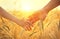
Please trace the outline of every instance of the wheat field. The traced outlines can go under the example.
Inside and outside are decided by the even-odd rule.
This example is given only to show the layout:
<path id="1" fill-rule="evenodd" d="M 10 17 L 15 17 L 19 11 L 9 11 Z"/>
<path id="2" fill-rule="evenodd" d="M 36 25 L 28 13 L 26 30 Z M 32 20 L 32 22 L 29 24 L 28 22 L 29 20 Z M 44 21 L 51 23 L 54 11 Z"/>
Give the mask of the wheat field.
<path id="1" fill-rule="evenodd" d="M 42 22 L 40 20 L 35 23 L 34 26 L 31 31 L 27 31 L 25 30 L 21 27 L 15 23 L 11 21 L 0 16 L 0 39 L 60 39 L 59 35 L 60 37 L 60 28 L 59 30 L 60 26 L 59 22 L 60 18 L 60 10 L 56 9 L 58 10 L 55 9 L 51 11 L 50 11 L 45 20 Z M 16 11 L 9 11 L 12 13 L 9 13 L 15 16 L 19 19 L 21 19 L 24 14 L 20 13 L 22 12 Z"/>
<path id="2" fill-rule="evenodd" d="M 32 30 L 29 31 L 24 30 L 22 27 L 11 21 L 10 20 L 6 19 L 1 16 L 0 16 L 0 39 L 60 39 L 60 6 L 52 10 L 52 11 L 50 11 L 45 19 L 43 22 L 41 20 L 39 20 L 36 23 L 34 23 L 34 25 L 33 25 Z M 15 16 L 16 18 L 21 19 L 24 17 L 24 18 L 26 18 L 32 14 L 33 14 L 34 11 L 33 12 L 31 11 L 31 12 L 24 12 L 24 11 L 19 11 L 19 10 L 16 10 L 16 8 L 19 8 L 17 6 L 21 7 L 19 5 L 14 5 L 15 4 L 15 2 L 13 3 L 13 0 L 10 2 L 9 0 L 7 0 L 7 2 L 3 3 L 4 2 L 4 0 L 0 0 L 0 5 L 3 6 L 3 8 L 7 11 L 12 15 Z M 9 8 L 12 7 L 11 9 L 6 9 L 8 7 Z M 19 3 L 19 1 L 15 0 L 15 1 L 17 1 L 17 3 Z M 8 1 L 11 3 L 8 3 Z M 36 5 L 38 5 L 35 3 Z M 13 6 L 15 6 L 14 8 Z M 44 1 L 46 2 L 45 0 Z M 43 6 L 43 3 L 42 6 Z M 6 6 L 5 5 L 6 4 Z M 9 5 L 10 4 L 10 6 Z M 26 14 L 26 13 L 28 13 Z M 36 1 L 35 2 L 36 2 Z M 4 5 L 4 6 L 3 5 Z M 37 7 L 37 6 L 36 6 Z"/>

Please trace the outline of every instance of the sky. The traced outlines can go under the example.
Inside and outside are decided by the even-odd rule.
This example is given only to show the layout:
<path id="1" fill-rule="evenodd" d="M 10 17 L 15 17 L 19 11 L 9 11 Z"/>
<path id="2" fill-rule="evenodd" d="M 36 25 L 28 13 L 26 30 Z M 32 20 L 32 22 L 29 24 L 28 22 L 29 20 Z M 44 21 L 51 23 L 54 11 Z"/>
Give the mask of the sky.
<path id="1" fill-rule="evenodd" d="M 25 16 L 28 17 L 29 15 L 33 14 L 35 11 L 39 10 L 49 3 L 50 0 L 0 0 L 0 7 L 4 8 L 5 10 L 7 10 L 7 11 L 14 11 L 14 10 L 17 10 L 15 11 L 16 12 L 16 11 L 20 11 L 18 14 L 21 14 L 20 12 L 22 12 L 23 16 L 25 17 Z M 60 6 L 58 8 L 60 10 Z M 16 13 L 17 14 L 17 13 Z"/>
<path id="2" fill-rule="evenodd" d="M 4 9 L 13 10 L 15 9 L 16 10 L 29 11 L 33 11 L 38 10 L 44 7 L 50 0 L 0 0 L 0 6 L 4 8 Z"/>

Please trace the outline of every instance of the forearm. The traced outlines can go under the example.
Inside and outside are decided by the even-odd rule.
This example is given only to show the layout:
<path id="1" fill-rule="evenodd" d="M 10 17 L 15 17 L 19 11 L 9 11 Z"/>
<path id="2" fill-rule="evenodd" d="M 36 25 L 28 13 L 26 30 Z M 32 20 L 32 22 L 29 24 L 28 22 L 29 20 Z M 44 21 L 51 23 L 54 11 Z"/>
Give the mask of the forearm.
<path id="1" fill-rule="evenodd" d="M 51 0 L 46 6 L 41 9 L 44 10 L 47 12 L 48 12 L 53 9 L 60 5 L 60 0 Z"/>
<path id="2" fill-rule="evenodd" d="M 56 0 L 51 0 L 45 7 L 40 10 L 42 12 L 38 13 L 40 12 L 35 13 L 28 17 L 28 20 L 32 23 L 36 22 L 38 20 L 43 20 L 41 18 L 43 14 L 48 14 L 49 11 L 56 7 L 60 4 L 60 1 L 58 0 L 54 1 Z M 44 19 L 44 18 L 43 17 L 43 19 Z"/>
<path id="3" fill-rule="evenodd" d="M 0 15 L 5 18 L 10 20 L 18 24 L 19 24 L 19 22 L 20 20 L 15 17 L 14 16 L 10 14 L 2 8 L 0 6 Z"/>

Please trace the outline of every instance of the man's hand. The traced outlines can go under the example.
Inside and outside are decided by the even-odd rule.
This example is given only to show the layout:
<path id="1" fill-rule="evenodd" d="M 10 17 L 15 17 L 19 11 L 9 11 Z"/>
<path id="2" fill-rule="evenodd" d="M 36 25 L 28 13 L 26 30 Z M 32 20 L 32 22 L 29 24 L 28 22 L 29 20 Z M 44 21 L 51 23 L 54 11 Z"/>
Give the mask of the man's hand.
<path id="1" fill-rule="evenodd" d="M 32 24 L 39 20 L 43 20 L 42 21 L 46 18 L 46 16 L 48 13 L 47 12 L 43 10 L 40 10 L 36 12 L 35 13 L 28 17 L 28 19 Z"/>

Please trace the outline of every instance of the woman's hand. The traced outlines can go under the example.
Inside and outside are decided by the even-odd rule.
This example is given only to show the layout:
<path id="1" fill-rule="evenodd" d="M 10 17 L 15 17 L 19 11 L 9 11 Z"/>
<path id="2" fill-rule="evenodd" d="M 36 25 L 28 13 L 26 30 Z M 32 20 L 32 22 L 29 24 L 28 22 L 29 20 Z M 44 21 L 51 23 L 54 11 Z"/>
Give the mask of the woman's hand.
<path id="1" fill-rule="evenodd" d="M 30 31 L 31 30 L 33 25 L 32 24 L 32 23 L 27 20 L 23 19 L 21 19 L 20 22 L 17 23 L 26 30 Z"/>
<path id="2" fill-rule="evenodd" d="M 26 20 L 24 19 L 18 20 L 20 19 L 18 19 L 14 16 L 10 14 L 8 13 L 10 12 L 8 12 L 1 7 L 0 8 L 0 15 L 5 18 L 10 20 L 21 26 L 26 30 L 31 30 L 31 28 L 32 24 Z"/>

